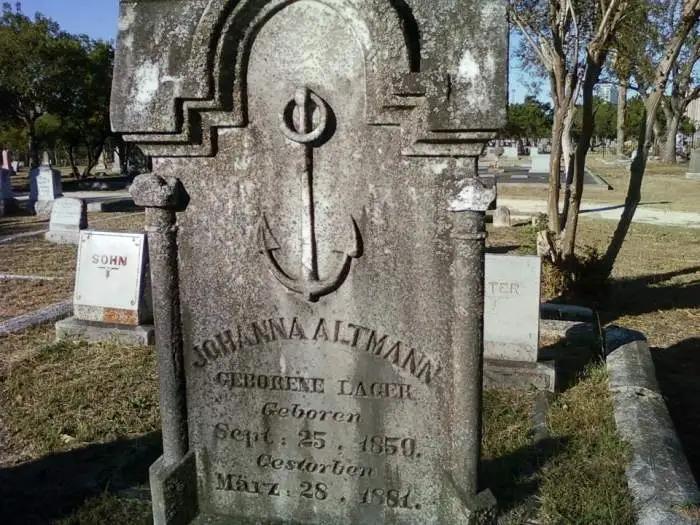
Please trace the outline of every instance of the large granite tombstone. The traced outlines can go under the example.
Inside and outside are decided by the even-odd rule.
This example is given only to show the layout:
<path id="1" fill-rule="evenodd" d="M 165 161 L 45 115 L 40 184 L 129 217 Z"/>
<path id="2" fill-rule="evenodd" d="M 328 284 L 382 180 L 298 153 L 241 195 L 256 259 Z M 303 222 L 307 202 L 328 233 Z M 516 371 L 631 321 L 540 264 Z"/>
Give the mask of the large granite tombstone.
<path id="1" fill-rule="evenodd" d="M 61 175 L 60 171 L 53 168 L 50 163 L 48 153 L 44 152 L 42 162 L 40 166 L 31 170 L 30 175 L 30 194 L 29 201 L 31 210 L 38 214 L 50 213 L 54 200 L 62 196 L 62 192 Z"/>
<path id="2" fill-rule="evenodd" d="M 153 157 L 153 173 L 137 177 L 130 189 L 137 204 L 146 207 L 161 398 L 163 455 L 150 469 L 155 523 L 452 525 L 489 522 L 495 500 L 478 482 L 482 397 L 484 217 L 496 191 L 477 178 L 477 156 L 505 122 L 507 29 L 504 1 L 424 0 L 302 0 L 178 1 L 122 0 L 112 96 L 112 127 Z"/>
<path id="3" fill-rule="evenodd" d="M 145 233 L 82 231 L 80 235 L 76 271 L 74 298 L 74 316 L 56 323 L 57 339 L 80 338 L 90 340 L 118 340 L 125 343 L 146 345 L 153 342 L 154 334 L 150 280 Z M 54 208 L 54 213 L 56 208 L 64 199 L 58 199 Z"/>

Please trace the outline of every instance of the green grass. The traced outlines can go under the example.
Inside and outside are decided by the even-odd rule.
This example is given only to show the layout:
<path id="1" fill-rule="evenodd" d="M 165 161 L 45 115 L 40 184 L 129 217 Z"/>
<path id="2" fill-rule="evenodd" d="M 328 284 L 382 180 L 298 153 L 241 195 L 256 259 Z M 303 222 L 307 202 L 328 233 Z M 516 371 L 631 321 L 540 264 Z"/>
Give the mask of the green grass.
<path id="1" fill-rule="evenodd" d="M 145 485 L 147 470 L 158 451 L 158 405 L 153 348 L 129 347 L 111 343 L 46 343 L 44 330 L 38 329 L 31 335 L 20 337 L 7 347 L 10 353 L 23 355 L 22 359 L 8 359 L 0 380 L 0 402 L 9 440 L 17 450 L 14 462 L 20 471 L 12 479 L 15 486 L 0 488 L 0 500 L 16 508 L 25 508 L 41 497 L 44 522 L 59 525 L 96 525 L 106 523 L 147 524 L 151 518 Z M 543 524 L 575 523 L 624 525 L 632 521 L 624 474 L 626 450 L 615 435 L 610 394 L 607 389 L 604 368 L 591 368 L 577 385 L 556 397 L 548 412 L 549 437 L 536 444 L 532 442 L 532 412 L 537 393 L 494 390 L 486 391 L 484 399 L 483 464 L 482 481 L 497 497 L 503 524 L 520 525 L 528 518 Z M 63 480 L 63 469 L 73 469 L 67 494 L 62 487 L 45 490 L 53 475 Z M 138 498 L 129 487 L 146 496 Z"/>

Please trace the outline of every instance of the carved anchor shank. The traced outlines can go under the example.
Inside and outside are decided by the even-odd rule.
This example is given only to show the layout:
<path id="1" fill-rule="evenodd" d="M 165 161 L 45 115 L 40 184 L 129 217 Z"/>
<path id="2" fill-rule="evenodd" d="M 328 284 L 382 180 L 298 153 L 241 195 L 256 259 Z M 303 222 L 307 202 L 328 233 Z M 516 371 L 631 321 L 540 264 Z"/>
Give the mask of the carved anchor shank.
<path id="1" fill-rule="evenodd" d="M 333 251 L 342 255 L 342 260 L 336 270 L 325 279 L 320 279 L 318 264 L 313 189 L 313 150 L 328 130 L 329 122 L 329 113 L 325 102 L 317 95 L 305 87 L 297 88 L 294 98 L 287 104 L 282 115 L 280 130 L 290 140 L 301 145 L 304 151 L 305 168 L 300 175 L 301 183 L 302 209 L 301 213 L 302 225 L 302 253 L 299 276 L 295 278 L 283 269 L 273 253 L 281 248 L 274 239 L 267 218 L 264 214 L 260 229 L 261 252 L 267 256 L 271 271 L 277 280 L 287 288 L 303 295 L 310 301 L 315 301 L 338 288 L 347 276 L 353 259 L 361 256 L 362 244 L 359 229 L 352 215 L 352 243 L 350 249 Z M 314 115 L 318 111 L 318 124 L 314 125 Z M 295 109 L 297 113 L 296 122 L 294 116 Z"/>

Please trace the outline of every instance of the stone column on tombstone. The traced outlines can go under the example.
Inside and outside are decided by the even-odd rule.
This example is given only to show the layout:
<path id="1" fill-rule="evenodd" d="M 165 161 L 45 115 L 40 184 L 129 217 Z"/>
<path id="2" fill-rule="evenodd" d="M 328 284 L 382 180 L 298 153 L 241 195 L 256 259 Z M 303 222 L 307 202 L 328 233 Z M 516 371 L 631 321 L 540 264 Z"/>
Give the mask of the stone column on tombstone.
<path id="1" fill-rule="evenodd" d="M 48 153 L 44 151 L 41 166 L 34 168 L 30 171 L 30 196 L 29 198 L 30 210 L 38 214 L 46 214 L 50 213 L 54 200 L 62 195 L 61 172 L 52 167 L 49 158 Z"/>
<path id="2" fill-rule="evenodd" d="M 484 281 L 484 214 L 496 191 L 478 178 L 478 156 L 505 122 L 507 30 L 505 0 L 458 1 L 408 0 L 404 2 L 332 0 L 321 2 L 241 1 L 241 9 L 186 0 L 154 10 L 149 0 L 122 1 L 111 109 L 112 128 L 153 158 L 152 174 L 137 178 L 130 190 L 137 204 L 145 205 L 153 286 L 164 453 L 149 471 L 155 524 L 236 523 L 471 525 L 493 522 L 494 498 L 479 482 L 482 388 Z M 153 90 L 139 80 L 152 74 L 149 64 L 162 64 Z M 245 448 L 237 440 L 244 434 L 251 437 Z M 163 78 L 180 79 L 176 90 Z"/>

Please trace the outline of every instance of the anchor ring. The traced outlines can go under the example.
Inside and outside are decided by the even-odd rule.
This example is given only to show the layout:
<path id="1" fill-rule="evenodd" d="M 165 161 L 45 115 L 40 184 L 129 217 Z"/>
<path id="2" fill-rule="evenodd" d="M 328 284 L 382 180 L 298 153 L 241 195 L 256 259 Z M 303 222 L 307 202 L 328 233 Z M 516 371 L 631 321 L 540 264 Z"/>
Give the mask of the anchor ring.
<path id="1" fill-rule="evenodd" d="M 317 95 L 311 91 L 305 88 L 299 88 L 295 94 L 294 98 L 287 103 L 281 116 L 281 123 L 280 128 L 282 132 L 288 139 L 301 144 L 306 144 L 311 143 L 319 139 L 325 131 L 328 125 L 328 113 L 325 102 Z M 294 129 L 293 112 L 295 108 L 305 109 L 309 109 L 309 99 L 314 104 L 319 113 L 319 121 L 317 126 L 308 132 L 300 132 Z M 305 116 L 302 112 L 300 125 L 303 131 L 305 125 Z"/>

